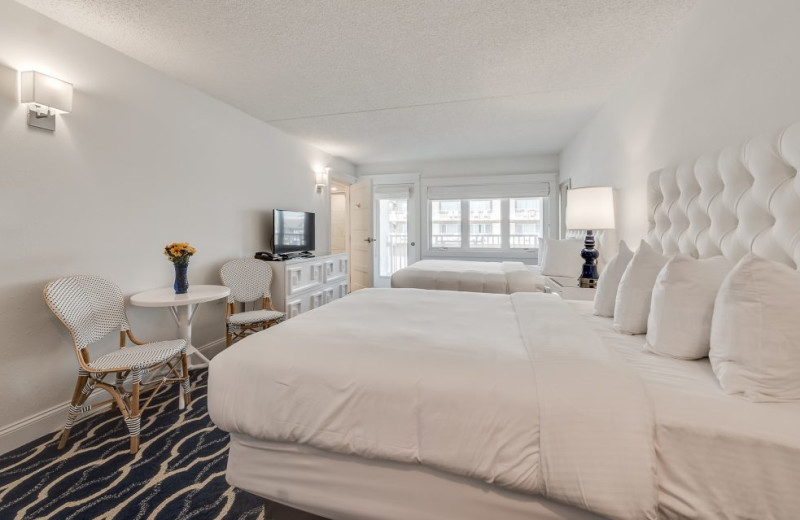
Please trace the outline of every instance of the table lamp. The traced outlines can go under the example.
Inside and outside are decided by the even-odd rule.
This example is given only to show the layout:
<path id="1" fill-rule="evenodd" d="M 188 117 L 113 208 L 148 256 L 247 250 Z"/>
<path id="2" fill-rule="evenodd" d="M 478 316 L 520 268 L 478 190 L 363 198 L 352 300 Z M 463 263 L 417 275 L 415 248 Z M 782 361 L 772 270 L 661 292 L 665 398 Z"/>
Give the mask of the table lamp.
<path id="1" fill-rule="evenodd" d="M 612 187 L 587 187 L 567 190 L 566 227 L 571 230 L 586 230 L 584 249 L 580 252 L 584 262 L 579 280 L 580 287 L 592 288 L 596 287 L 598 276 L 596 261 L 599 256 L 599 252 L 595 248 L 594 230 L 611 229 L 615 227 L 613 191 Z"/>

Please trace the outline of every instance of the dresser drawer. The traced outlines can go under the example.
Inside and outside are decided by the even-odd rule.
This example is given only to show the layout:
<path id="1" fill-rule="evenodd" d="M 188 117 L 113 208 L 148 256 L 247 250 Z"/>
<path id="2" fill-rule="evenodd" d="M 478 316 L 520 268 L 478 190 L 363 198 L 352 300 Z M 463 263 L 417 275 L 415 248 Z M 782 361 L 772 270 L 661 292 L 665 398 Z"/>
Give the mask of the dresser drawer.
<path id="1" fill-rule="evenodd" d="M 346 255 L 339 256 L 335 256 L 324 261 L 324 283 L 328 283 L 348 278 L 348 259 Z"/>
<path id="2" fill-rule="evenodd" d="M 330 300 L 326 301 L 326 291 L 321 289 L 319 290 L 306 293 L 287 300 L 286 311 L 287 319 L 292 318 L 300 314 L 317 308 L 322 306 Z"/>
<path id="3" fill-rule="evenodd" d="M 323 272 L 324 262 L 305 262 L 292 265 L 286 267 L 286 293 L 288 296 L 295 295 L 322 285 L 323 281 Z"/>

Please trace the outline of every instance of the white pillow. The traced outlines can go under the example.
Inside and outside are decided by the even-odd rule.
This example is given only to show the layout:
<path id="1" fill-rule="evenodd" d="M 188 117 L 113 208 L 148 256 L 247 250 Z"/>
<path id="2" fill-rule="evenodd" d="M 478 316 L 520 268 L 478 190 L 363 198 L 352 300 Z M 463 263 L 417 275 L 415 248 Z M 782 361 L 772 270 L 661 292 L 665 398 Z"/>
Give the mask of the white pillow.
<path id="1" fill-rule="evenodd" d="M 611 229 L 607 230 L 600 230 L 595 232 L 596 249 L 598 250 L 599 254 L 597 261 L 598 274 L 602 274 L 605 270 L 609 262 L 618 252 L 616 234 L 615 230 Z"/>
<path id="2" fill-rule="evenodd" d="M 800 319 L 797 312 L 797 300 L 800 293 L 800 273 L 785 265 L 748 254 L 733 269 L 723 283 L 717 297 L 712 321 L 709 358 L 713 369 L 723 389 L 730 394 L 739 394 L 752 401 L 800 401 Z"/>
<path id="3" fill-rule="evenodd" d="M 645 350 L 663 355 L 681 359 L 700 359 L 708 356 L 709 350 L 711 323 L 716 296 L 723 281 L 732 268 L 731 262 L 721 256 L 699 260 L 684 254 L 677 254 L 668 261 L 657 277 L 653 290 L 649 317 L 647 323 L 647 333 Z"/>
<path id="4" fill-rule="evenodd" d="M 583 240 L 577 239 L 558 240 L 554 239 L 544 239 L 541 263 L 541 273 L 546 276 L 569 277 L 579 278 L 581 274 L 582 268 L 584 261 L 579 254 L 583 248 Z"/>
<path id="5" fill-rule="evenodd" d="M 629 263 L 622 276 L 616 296 L 614 312 L 614 329 L 621 333 L 634 334 L 644 334 L 647 330 L 647 322 L 655 279 L 668 259 L 657 252 L 648 244 L 643 239 L 638 249 Z"/>
<path id="6" fill-rule="evenodd" d="M 619 284 L 622 276 L 626 268 L 633 256 L 633 253 L 624 241 L 620 241 L 618 252 L 608 263 L 605 268 L 598 281 L 594 302 L 594 315 L 610 317 L 614 315 L 615 302 Z"/>

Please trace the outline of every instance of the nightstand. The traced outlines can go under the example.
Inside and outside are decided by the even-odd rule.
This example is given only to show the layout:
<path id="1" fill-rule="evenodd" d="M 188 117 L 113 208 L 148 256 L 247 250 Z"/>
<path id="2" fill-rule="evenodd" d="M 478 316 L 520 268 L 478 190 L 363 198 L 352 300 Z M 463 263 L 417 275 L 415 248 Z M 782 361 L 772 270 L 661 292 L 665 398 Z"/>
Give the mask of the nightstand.
<path id="1" fill-rule="evenodd" d="M 552 293 L 559 294 L 564 300 L 583 300 L 590 301 L 594 300 L 596 289 L 592 288 L 581 288 L 579 285 L 578 277 L 565 277 L 545 276 L 545 284 L 547 289 Z"/>

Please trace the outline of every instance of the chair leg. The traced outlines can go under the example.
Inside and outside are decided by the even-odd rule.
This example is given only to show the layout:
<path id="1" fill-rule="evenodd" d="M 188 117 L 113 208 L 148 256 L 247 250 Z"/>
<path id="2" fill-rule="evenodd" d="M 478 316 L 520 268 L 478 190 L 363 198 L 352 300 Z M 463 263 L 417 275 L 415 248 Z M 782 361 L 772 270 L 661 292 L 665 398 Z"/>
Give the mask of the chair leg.
<path id="1" fill-rule="evenodd" d="M 75 386 L 66 423 L 62 433 L 58 447 L 59 450 L 64 448 L 72 426 L 79 412 L 77 408 L 85 399 L 83 392 L 83 390 L 88 380 L 88 375 L 79 375 Z"/>
<path id="2" fill-rule="evenodd" d="M 126 422 L 130 435 L 130 454 L 136 454 L 139 447 L 139 439 L 141 424 L 141 420 L 139 407 L 140 391 L 140 381 L 135 377 L 132 387 L 130 398 L 130 415 Z"/>
<path id="3" fill-rule="evenodd" d="M 231 346 L 233 341 L 233 336 L 231 332 L 227 330 L 226 335 L 226 348 Z"/>
<path id="4" fill-rule="evenodd" d="M 181 356 L 182 375 L 184 379 L 181 384 L 184 395 L 184 401 L 186 406 L 190 405 L 191 403 L 190 378 L 189 377 L 187 356 L 184 352 Z"/>

